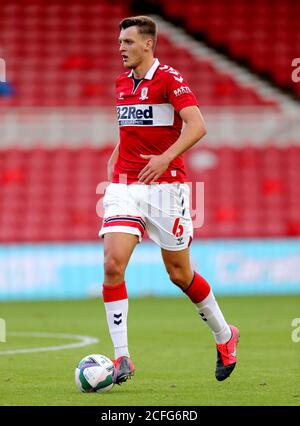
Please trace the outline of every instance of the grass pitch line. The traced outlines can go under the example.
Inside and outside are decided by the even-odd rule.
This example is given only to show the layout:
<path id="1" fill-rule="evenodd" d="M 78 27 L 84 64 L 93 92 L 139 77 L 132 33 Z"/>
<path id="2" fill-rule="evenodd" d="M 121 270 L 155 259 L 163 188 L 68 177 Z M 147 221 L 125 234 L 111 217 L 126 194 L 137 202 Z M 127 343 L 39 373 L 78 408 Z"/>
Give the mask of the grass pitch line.
<path id="1" fill-rule="evenodd" d="M 99 339 L 89 336 L 76 335 L 72 334 L 50 333 L 36 332 L 9 332 L 7 336 L 31 337 L 42 338 L 58 338 L 64 339 L 79 340 L 76 342 L 57 346 L 39 347 L 35 348 L 19 349 L 14 350 L 0 351 L 0 355 L 11 355 L 23 353 L 43 352 L 54 351 L 83 347 L 100 342 Z"/>

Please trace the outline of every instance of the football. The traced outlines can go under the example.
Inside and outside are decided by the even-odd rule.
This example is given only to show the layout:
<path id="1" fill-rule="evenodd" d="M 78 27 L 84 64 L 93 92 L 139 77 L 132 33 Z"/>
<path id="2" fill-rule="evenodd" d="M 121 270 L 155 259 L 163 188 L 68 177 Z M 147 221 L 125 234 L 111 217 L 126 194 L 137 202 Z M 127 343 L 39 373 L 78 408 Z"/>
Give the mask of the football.
<path id="1" fill-rule="evenodd" d="M 82 392 L 106 392 L 112 389 L 113 385 L 114 385 L 113 381 L 114 365 L 110 359 L 104 355 L 100 354 L 93 354 L 87 356 L 80 360 L 75 370 L 75 382 L 78 389 Z"/>

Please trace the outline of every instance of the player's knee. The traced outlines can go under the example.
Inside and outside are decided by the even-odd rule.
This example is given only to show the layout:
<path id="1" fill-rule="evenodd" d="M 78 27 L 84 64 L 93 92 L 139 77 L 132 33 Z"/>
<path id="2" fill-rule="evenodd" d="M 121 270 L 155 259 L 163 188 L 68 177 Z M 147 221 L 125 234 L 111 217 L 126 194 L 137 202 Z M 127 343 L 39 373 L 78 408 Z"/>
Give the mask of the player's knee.
<path id="1" fill-rule="evenodd" d="M 124 279 L 125 267 L 118 259 L 113 256 L 109 256 L 105 259 L 104 263 L 105 281 L 109 283 L 110 282 L 114 282 L 114 281 L 118 282 L 123 280 Z"/>
<path id="2" fill-rule="evenodd" d="M 187 287 L 189 284 L 189 277 L 188 277 L 186 272 L 183 268 L 174 266 L 172 266 L 167 269 L 167 270 L 170 279 L 174 284 L 183 289 L 187 288 Z"/>

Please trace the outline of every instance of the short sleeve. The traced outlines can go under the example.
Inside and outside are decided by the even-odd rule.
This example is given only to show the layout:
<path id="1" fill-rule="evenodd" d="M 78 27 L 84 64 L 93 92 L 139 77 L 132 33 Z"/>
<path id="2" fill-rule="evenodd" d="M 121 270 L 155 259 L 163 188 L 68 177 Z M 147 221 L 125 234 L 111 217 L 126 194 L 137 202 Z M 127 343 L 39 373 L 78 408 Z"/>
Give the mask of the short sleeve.
<path id="1" fill-rule="evenodd" d="M 188 84 L 178 72 L 172 68 L 169 68 L 166 72 L 167 97 L 169 101 L 173 106 L 175 110 L 179 113 L 183 108 L 190 106 L 198 106 L 197 100 L 194 94 L 189 87 Z"/>

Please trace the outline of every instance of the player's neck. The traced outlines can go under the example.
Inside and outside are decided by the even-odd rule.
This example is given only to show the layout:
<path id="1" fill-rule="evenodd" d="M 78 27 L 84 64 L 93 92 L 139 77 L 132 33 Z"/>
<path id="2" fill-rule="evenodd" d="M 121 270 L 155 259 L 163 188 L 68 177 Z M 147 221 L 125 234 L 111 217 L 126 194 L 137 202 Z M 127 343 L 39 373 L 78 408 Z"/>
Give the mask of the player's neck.
<path id="1" fill-rule="evenodd" d="M 155 60 L 156 59 L 152 56 L 153 57 L 148 58 L 140 64 L 134 69 L 133 70 L 133 74 L 134 78 L 139 79 L 143 79 L 153 64 Z"/>

